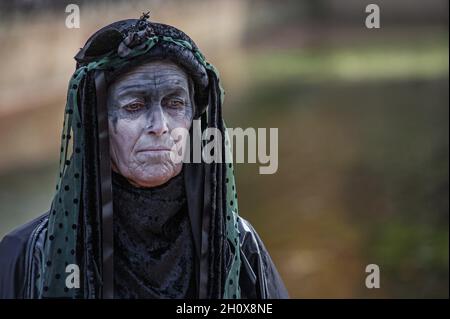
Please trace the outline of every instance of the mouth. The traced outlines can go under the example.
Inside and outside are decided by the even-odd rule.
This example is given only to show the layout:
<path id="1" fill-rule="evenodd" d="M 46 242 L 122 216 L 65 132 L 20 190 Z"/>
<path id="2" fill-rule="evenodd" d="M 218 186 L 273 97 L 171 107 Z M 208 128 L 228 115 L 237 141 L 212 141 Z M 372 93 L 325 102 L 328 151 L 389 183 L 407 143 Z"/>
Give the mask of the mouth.
<path id="1" fill-rule="evenodd" d="M 142 149 L 138 151 L 137 152 L 137 153 L 150 152 L 169 152 L 172 150 L 166 147 L 153 147 L 155 148 L 150 148 Z"/>

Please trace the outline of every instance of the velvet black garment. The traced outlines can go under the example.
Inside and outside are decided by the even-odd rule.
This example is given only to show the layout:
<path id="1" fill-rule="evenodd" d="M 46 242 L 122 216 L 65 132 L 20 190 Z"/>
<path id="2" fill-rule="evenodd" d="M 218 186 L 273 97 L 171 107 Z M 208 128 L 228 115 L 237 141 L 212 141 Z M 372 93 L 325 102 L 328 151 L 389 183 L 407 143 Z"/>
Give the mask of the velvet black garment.
<path id="1" fill-rule="evenodd" d="M 191 229 L 187 209 L 183 175 L 181 173 L 164 184 L 153 188 L 139 188 L 132 186 L 124 177 L 113 173 L 114 236 L 114 274 L 115 298 L 195 298 L 194 271 L 194 250 Z"/>

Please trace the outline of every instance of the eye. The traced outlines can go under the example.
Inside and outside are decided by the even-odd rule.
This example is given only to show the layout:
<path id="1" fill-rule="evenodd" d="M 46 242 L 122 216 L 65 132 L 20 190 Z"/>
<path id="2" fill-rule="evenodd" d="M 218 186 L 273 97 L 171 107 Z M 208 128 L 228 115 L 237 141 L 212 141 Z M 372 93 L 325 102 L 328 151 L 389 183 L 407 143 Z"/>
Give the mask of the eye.
<path id="1" fill-rule="evenodd" d="M 142 103 L 134 102 L 123 107 L 126 111 L 131 112 L 136 112 L 140 110 L 144 105 Z"/>
<path id="2" fill-rule="evenodd" d="M 184 100 L 180 99 L 169 99 L 167 103 L 167 106 L 171 108 L 179 108 L 184 106 L 185 105 Z"/>

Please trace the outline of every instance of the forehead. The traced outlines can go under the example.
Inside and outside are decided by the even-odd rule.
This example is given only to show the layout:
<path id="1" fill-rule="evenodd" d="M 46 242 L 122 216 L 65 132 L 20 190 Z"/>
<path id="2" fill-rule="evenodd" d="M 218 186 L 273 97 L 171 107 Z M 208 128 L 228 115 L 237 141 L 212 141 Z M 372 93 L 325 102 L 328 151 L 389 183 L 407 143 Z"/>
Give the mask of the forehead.
<path id="1" fill-rule="evenodd" d="M 186 72 L 181 67 L 170 61 L 162 60 L 160 61 L 154 61 L 139 65 L 134 67 L 125 73 L 120 75 L 110 86 L 110 93 L 120 93 L 126 91 L 132 91 L 141 89 L 146 91 L 150 88 L 155 89 L 162 89 L 181 88 L 188 89 L 188 85 L 189 81 Z"/>

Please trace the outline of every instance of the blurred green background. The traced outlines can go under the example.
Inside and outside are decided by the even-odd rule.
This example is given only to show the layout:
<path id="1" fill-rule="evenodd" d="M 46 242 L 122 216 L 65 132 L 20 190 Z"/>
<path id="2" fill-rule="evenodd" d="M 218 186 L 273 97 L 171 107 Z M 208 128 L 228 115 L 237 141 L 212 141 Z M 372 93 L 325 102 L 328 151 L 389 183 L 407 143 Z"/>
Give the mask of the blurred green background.
<path id="1" fill-rule="evenodd" d="M 236 169 L 241 214 L 255 226 L 271 254 L 293 298 L 425 298 L 449 296 L 449 199 L 448 0 L 376 0 L 381 10 L 381 29 L 365 28 L 365 6 L 373 1 L 352 0 L 274 1 L 253 0 L 175 1 L 78 1 L 81 12 L 81 29 L 67 29 L 64 24 L 67 15 L 64 10 L 69 1 L 0 1 L 0 186 L 0 236 L 48 209 L 56 181 L 59 141 L 67 83 L 74 69 L 73 57 L 92 32 L 114 20 L 137 17 L 144 11 L 151 10 L 151 19 L 179 27 L 192 36 L 210 61 L 219 68 L 226 92 L 225 115 L 228 127 L 279 127 L 279 169 L 275 175 L 259 175 L 257 164 L 236 164 Z M 381 289 L 365 288 L 365 266 L 373 263 L 380 265 Z"/>

